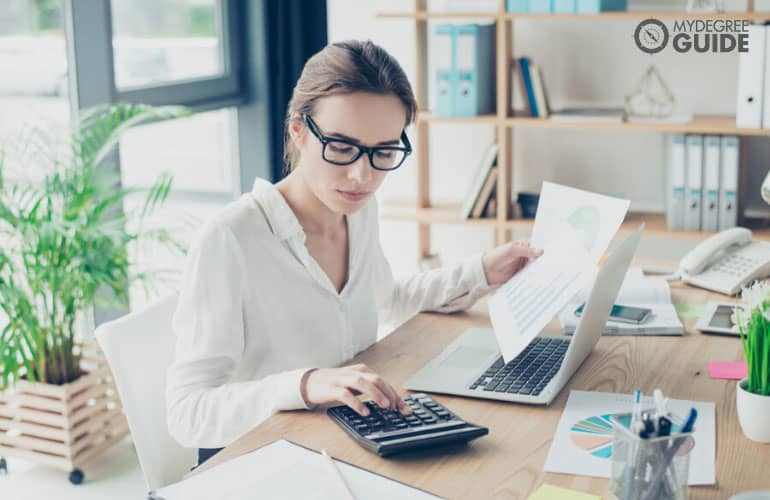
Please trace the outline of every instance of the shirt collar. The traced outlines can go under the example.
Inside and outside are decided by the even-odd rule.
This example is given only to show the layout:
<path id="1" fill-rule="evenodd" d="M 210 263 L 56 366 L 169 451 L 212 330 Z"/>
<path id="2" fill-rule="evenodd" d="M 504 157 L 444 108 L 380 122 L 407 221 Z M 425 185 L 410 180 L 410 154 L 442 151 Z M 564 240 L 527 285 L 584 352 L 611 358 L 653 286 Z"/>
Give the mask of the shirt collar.
<path id="1" fill-rule="evenodd" d="M 263 208 L 269 224 L 276 236 L 282 240 L 286 240 L 296 237 L 300 237 L 304 239 L 305 233 L 296 216 L 274 184 L 262 178 L 256 178 L 253 185 L 251 193 L 254 198 Z"/>

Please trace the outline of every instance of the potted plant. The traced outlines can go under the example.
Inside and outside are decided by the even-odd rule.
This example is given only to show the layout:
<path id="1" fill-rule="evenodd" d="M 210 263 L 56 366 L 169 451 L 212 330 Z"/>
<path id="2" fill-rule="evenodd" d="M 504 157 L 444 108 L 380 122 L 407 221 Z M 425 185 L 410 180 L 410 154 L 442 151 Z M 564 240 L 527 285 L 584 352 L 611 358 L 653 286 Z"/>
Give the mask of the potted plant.
<path id="1" fill-rule="evenodd" d="M 84 476 L 78 467 L 127 434 L 127 426 L 106 364 L 98 351 L 83 341 L 82 319 L 88 316 L 95 304 L 125 307 L 130 284 L 136 280 L 149 280 L 153 272 L 132 275 L 129 246 L 150 240 L 179 247 L 166 229 L 147 229 L 141 222 L 165 201 L 171 186 L 171 177 L 162 174 L 149 189 L 126 189 L 103 167 L 123 131 L 140 124 L 188 115 L 184 108 L 118 104 L 94 109 L 84 113 L 64 156 L 55 145 L 46 146 L 43 181 L 8 181 L 2 155 L 0 155 L 0 457 L 14 455 L 70 470 L 70 481 L 80 483 Z M 146 191 L 146 201 L 141 209 L 124 212 L 123 201 L 129 194 Z M 6 466 L 4 458 L 0 459 L 0 469 Z"/>
<path id="2" fill-rule="evenodd" d="M 736 322 L 739 328 L 748 370 L 748 377 L 739 382 L 736 393 L 738 418 L 744 434 L 751 440 L 764 443 L 770 443 L 770 285 L 766 282 L 755 282 L 751 287 L 743 289 L 740 303 L 736 309 Z"/>

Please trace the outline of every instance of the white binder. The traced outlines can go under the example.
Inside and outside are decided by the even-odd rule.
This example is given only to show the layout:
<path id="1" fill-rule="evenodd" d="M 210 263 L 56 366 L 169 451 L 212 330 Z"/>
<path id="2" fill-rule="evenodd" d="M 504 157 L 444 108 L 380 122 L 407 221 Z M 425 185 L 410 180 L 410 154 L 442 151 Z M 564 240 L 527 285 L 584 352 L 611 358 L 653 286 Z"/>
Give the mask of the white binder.
<path id="1" fill-rule="evenodd" d="M 764 67 L 763 80 L 763 106 L 762 128 L 770 128 L 770 25 L 766 25 L 765 27 Z"/>
<path id="2" fill-rule="evenodd" d="M 718 217 L 720 209 L 719 201 L 720 179 L 720 163 L 721 141 L 720 136 L 710 135 L 704 137 L 704 184 L 702 218 L 702 231 L 716 232 L 718 229 Z"/>
<path id="3" fill-rule="evenodd" d="M 684 216 L 684 229 L 690 231 L 699 231 L 701 227 L 702 197 L 703 157 L 703 135 L 688 135 L 686 138 L 686 155 L 687 167 L 686 182 L 687 186 L 686 191 L 686 204 Z"/>
<path id="4" fill-rule="evenodd" d="M 681 134 L 675 134 L 670 136 L 669 161 L 669 174 L 668 191 L 667 222 L 669 229 L 678 230 L 684 229 L 685 189 L 685 136 Z"/>
<path id="5" fill-rule="evenodd" d="M 737 226 L 738 186 L 739 138 L 735 136 L 723 136 L 721 142 L 721 179 L 720 200 L 719 229 L 720 231 Z"/>
<path id="6" fill-rule="evenodd" d="M 765 46 L 766 30 L 765 26 L 751 24 L 748 30 L 748 52 L 742 52 L 739 56 L 738 81 L 738 93 L 736 110 L 736 126 L 740 128 L 762 128 L 763 100 L 764 91 L 763 86 L 765 71 Z"/>

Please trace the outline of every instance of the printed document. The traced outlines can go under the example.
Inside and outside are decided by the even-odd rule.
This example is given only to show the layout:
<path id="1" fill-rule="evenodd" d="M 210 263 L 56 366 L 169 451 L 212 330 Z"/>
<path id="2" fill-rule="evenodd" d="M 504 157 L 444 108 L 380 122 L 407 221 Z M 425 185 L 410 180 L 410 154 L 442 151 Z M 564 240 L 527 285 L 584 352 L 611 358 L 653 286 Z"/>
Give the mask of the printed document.
<path id="1" fill-rule="evenodd" d="M 490 320 L 505 362 L 512 361 L 569 302 L 583 289 L 591 284 L 596 272 L 596 263 L 604 253 L 623 220 L 629 205 L 628 201 L 550 183 L 543 184 L 531 241 L 532 246 L 544 249 L 543 255 L 533 261 L 498 289 L 489 300 Z"/>

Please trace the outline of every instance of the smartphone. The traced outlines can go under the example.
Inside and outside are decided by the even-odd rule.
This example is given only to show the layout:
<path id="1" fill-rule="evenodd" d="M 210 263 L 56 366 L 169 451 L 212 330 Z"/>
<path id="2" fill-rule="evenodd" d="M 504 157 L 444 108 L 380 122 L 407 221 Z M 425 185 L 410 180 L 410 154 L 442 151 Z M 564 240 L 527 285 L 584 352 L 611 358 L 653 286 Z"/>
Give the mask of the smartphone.
<path id="1" fill-rule="evenodd" d="M 612 309 L 609 318 L 612 321 L 639 324 L 647 320 L 652 311 L 651 309 L 621 305 L 615 304 Z M 581 317 L 585 304 L 581 304 L 575 311 L 576 316 Z"/>

